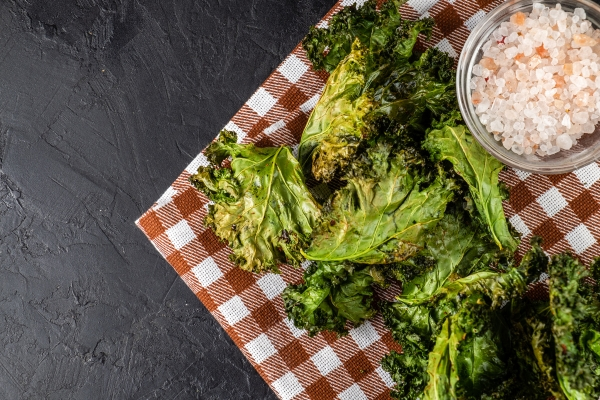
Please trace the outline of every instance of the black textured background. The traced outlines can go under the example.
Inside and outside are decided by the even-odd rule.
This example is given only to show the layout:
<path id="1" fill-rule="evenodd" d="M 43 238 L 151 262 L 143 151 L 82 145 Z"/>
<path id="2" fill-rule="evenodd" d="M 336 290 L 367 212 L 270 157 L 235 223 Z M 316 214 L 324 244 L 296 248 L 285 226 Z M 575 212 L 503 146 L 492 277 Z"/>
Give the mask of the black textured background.
<path id="1" fill-rule="evenodd" d="M 336 0 L 1 0 L 0 5 L 0 399 L 275 399 L 274 395 L 202 305 L 134 225 L 134 221 L 148 208 L 239 108 Z"/>

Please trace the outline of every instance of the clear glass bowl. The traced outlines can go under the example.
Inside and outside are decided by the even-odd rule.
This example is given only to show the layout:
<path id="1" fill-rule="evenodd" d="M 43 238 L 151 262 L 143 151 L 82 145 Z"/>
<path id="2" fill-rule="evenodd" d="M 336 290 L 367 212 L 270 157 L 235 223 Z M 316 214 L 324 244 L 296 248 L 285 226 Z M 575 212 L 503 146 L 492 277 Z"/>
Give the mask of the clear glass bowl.
<path id="1" fill-rule="evenodd" d="M 518 155 L 509 150 L 505 149 L 501 142 L 495 140 L 493 136 L 480 121 L 471 100 L 471 91 L 469 84 L 472 75 L 472 68 L 481 60 L 483 53 L 481 49 L 492 33 L 501 23 L 509 20 L 510 16 L 517 12 L 529 12 L 533 9 L 534 0 L 520 1 L 512 0 L 504 3 L 487 14 L 471 33 L 466 42 L 460 56 L 457 71 L 457 96 L 463 119 L 473 135 L 489 153 L 505 164 L 523 171 L 548 175 L 567 173 L 587 165 L 600 158 L 600 128 L 597 124 L 595 133 L 584 134 L 570 150 L 562 150 L 555 154 L 543 157 L 535 155 Z M 583 8 L 586 13 L 586 17 L 592 24 L 594 28 L 600 28 L 600 6 L 591 1 L 583 0 L 563 0 L 559 2 L 563 10 L 571 12 L 576 8 Z M 554 1 L 534 1 L 552 8 L 558 3 Z"/>

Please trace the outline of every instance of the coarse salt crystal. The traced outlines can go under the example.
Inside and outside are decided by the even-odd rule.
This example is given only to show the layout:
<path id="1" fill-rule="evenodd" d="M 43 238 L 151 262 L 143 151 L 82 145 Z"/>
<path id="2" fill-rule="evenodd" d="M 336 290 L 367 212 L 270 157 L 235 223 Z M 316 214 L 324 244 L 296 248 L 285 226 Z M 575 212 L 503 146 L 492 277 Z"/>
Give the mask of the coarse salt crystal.
<path id="1" fill-rule="evenodd" d="M 585 133 L 593 133 L 595 130 L 595 126 L 592 122 L 588 121 L 582 125 L 582 132 Z"/>
<path id="2" fill-rule="evenodd" d="M 547 151 L 548 155 L 552 155 L 558 153 L 560 151 L 560 147 L 556 146 L 553 146 Z"/>
<path id="3" fill-rule="evenodd" d="M 573 76 L 571 79 L 572 82 L 580 88 L 582 89 L 587 87 L 587 82 L 585 78 L 581 76 Z"/>
<path id="4" fill-rule="evenodd" d="M 490 103 L 489 99 L 485 98 L 483 100 L 482 99 L 476 109 L 477 113 L 483 113 L 488 110 L 488 107 L 489 109 L 491 103 Z"/>
<path id="5" fill-rule="evenodd" d="M 518 118 L 518 114 L 513 110 L 509 109 L 506 109 L 504 113 L 505 117 L 509 120 L 515 120 Z"/>
<path id="6" fill-rule="evenodd" d="M 574 16 L 576 16 L 581 19 L 583 20 L 586 19 L 586 14 L 584 9 L 582 8 L 575 8 L 573 12 Z"/>
<path id="7" fill-rule="evenodd" d="M 519 52 L 517 48 L 515 47 L 508 47 L 504 52 L 504 53 L 508 59 L 511 59 L 515 57 L 518 53 Z"/>
<path id="8" fill-rule="evenodd" d="M 589 119 L 589 115 L 588 112 L 584 111 L 580 112 L 577 112 L 573 113 L 572 120 L 573 123 L 578 124 L 582 124 L 586 123 Z"/>
<path id="9" fill-rule="evenodd" d="M 490 125 L 493 132 L 494 131 L 499 132 L 503 132 L 504 130 L 504 125 L 499 119 L 492 121 Z"/>
<path id="10" fill-rule="evenodd" d="M 518 70 L 515 75 L 516 75 L 517 80 L 521 81 L 525 81 L 529 79 L 529 72 L 528 72 L 524 70 Z"/>
<path id="11" fill-rule="evenodd" d="M 566 20 L 561 20 L 560 18 L 557 22 L 557 27 L 559 32 L 565 32 L 567 25 Z"/>
<path id="12" fill-rule="evenodd" d="M 523 26 L 525 24 L 526 16 L 525 14 L 521 12 L 517 12 L 510 17 L 510 21 L 514 24 L 519 26 Z"/>
<path id="13" fill-rule="evenodd" d="M 535 74 L 535 78 L 538 80 L 540 80 L 544 78 L 545 72 L 544 73 L 543 69 L 539 68 L 540 69 L 536 69 Z"/>
<path id="14" fill-rule="evenodd" d="M 513 109 L 518 113 L 521 113 L 519 112 L 523 111 L 524 107 L 522 103 L 516 103 L 513 105 Z"/>
<path id="15" fill-rule="evenodd" d="M 479 63 L 479 64 L 482 68 L 482 72 L 483 74 L 483 69 L 494 70 L 497 68 L 497 64 L 492 58 L 488 57 L 483 57 Z"/>
<path id="16" fill-rule="evenodd" d="M 521 146 L 517 145 L 513 145 L 511 149 L 513 152 L 519 155 L 523 154 L 523 148 Z"/>
<path id="17" fill-rule="evenodd" d="M 556 145 L 561 148 L 567 150 L 571 149 L 572 144 L 572 140 L 569 134 L 563 134 L 559 135 L 556 139 Z"/>
<path id="18" fill-rule="evenodd" d="M 583 78 L 587 78 L 590 77 L 590 69 L 586 66 L 584 66 L 581 71 L 581 75 Z"/>

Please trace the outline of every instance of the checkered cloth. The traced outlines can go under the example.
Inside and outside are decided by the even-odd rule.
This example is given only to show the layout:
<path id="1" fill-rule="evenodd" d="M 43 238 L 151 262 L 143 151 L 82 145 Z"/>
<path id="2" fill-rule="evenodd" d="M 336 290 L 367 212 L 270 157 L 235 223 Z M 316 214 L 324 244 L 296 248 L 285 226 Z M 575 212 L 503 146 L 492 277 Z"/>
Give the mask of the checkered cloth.
<path id="1" fill-rule="evenodd" d="M 202 222 L 207 212 L 208 199 L 188 184 L 188 178 L 199 166 L 209 164 L 203 154 L 199 154 L 164 194 L 136 223 L 228 333 L 237 345 L 281 399 L 333 399 L 352 400 L 388 398 L 392 380 L 379 366 L 380 359 L 392 349 L 399 350 L 379 316 L 357 328 L 351 330 L 348 336 L 340 339 L 326 333 L 309 339 L 304 331 L 296 329 L 286 317 L 280 295 L 287 283 L 299 283 L 302 278 L 302 269 L 284 268 L 281 275 L 269 273 L 254 275 L 235 268 L 228 258 L 230 251 Z M 594 254 L 600 254 L 600 182 L 600 166 L 593 164 L 571 174 L 552 176 L 533 175 L 512 169 L 502 172 L 501 179 L 511 187 L 510 201 L 505 204 L 505 211 L 513 226 L 524 235 L 520 252 L 526 248 L 531 234 L 544 237 L 544 246 L 549 254 L 570 249 L 588 263 Z M 239 140 L 260 146 L 297 145 L 310 113 L 317 101 L 327 79 L 327 74 L 313 71 L 302 48 L 298 46 L 246 103 L 224 128 L 237 132 Z M 469 33 L 482 17 L 501 2 L 485 0 L 409 0 L 401 9 L 404 18 L 434 17 L 436 24 L 430 44 L 457 57 Z M 341 0 L 323 19 L 319 26 L 325 26 L 330 17 L 343 6 L 353 4 L 351 0 Z M 390 299 L 399 292 L 397 286 L 378 295 Z"/>

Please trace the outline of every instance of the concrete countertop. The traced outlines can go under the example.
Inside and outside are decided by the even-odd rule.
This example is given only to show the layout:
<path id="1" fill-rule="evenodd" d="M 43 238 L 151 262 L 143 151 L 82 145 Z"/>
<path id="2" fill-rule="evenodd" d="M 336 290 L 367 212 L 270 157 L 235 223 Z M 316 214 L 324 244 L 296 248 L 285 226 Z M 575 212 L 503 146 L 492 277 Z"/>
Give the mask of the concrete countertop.
<path id="1" fill-rule="evenodd" d="M 0 399 L 272 399 L 276 397 L 217 323 L 133 223 L 151 205 L 301 39 L 310 27 L 335 4 L 335 0 L 26 0 L 4 0 L 0 6 Z"/>

